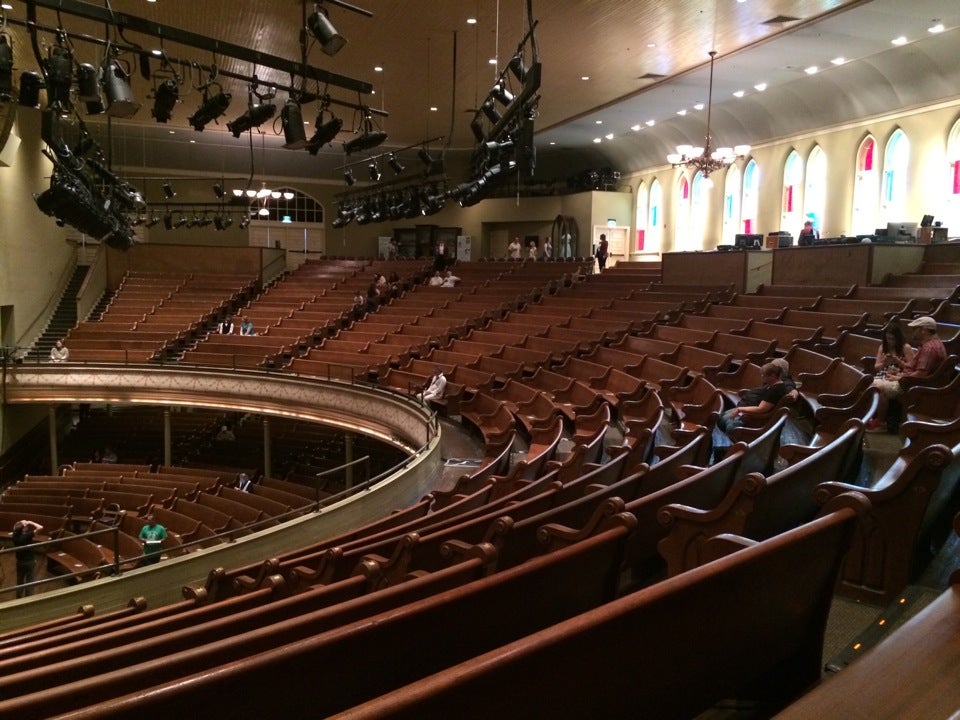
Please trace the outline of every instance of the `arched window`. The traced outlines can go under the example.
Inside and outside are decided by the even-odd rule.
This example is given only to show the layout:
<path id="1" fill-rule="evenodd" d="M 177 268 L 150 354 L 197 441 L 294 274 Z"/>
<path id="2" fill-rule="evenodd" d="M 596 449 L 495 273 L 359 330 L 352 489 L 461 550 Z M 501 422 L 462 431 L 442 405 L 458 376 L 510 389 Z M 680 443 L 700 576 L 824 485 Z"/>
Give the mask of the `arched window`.
<path id="1" fill-rule="evenodd" d="M 869 135 L 864 138 L 859 147 L 856 158 L 856 172 L 854 184 L 853 207 L 850 230 L 850 235 L 863 234 L 872 234 L 880 222 L 879 209 L 879 171 L 877 167 L 876 156 L 877 145 L 873 136 Z"/>
<path id="2" fill-rule="evenodd" d="M 691 250 L 690 205 L 690 182 L 685 176 L 681 176 L 678 181 L 674 211 L 675 215 L 674 224 L 673 251 Z"/>
<path id="3" fill-rule="evenodd" d="M 646 225 L 645 246 L 645 251 L 658 253 L 662 252 L 663 226 L 663 195 L 661 183 L 655 178 L 651 183 L 649 195 L 649 206 L 648 221 Z"/>
<path id="4" fill-rule="evenodd" d="M 707 238 L 706 224 L 709 207 L 709 189 L 712 185 L 699 170 L 694 176 L 691 191 L 691 205 L 689 243 L 685 249 L 696 250 L 706 249 L 708 240 L 715 246 L 717 238 Z"/>
<path id="5" fill-rule="evenodd" d="M 898 128 L 891 136 L 886 146 L 884 158 L 881 204 L 883 211 L 883 218 L 885 222 L 897 222 L 905 219 L 909 156 L 910 150 L 909 141 L 904 132 Z"/>
<path id="6" fill-rule="evenodd" d="M 733 244 L 735 235 L 739 232 L 741 209 L 741 173 L 739 167 L 734 164 L 729 167 L 726 174 L 724 186 L 724 195 L 722 217 L 722 232 L 721 243 L 726 244 Z"/>
<path id="7" fill-rule="evenodd" d="M 789 154 L 784 164 L 781 220 L 779 229 L 796 233 L 802 225 L 802 203 L 801 192 L 803 177 L 803 162 L 798 153 L 793 149 Z"/>
<path id="8" fill-rule="evenodd" d="M 640 182 L 637 189 L 636 196 L 636 210 L 635 217 L 636 239 L 634 250 L 636 252 L 642 252 L 645 250 L 646 232 L 648 223 L 649 209 L 649 192 L 645 182 Z"/>
<path id="9" fill-rule="evenodd" d="M 952 127 L 948 137 L 947 148 L 948 175 L 946 179 L 946 201 L 943 205 L 943 211 L 942 216 L 937 218 L 948 229 L 953 229 L 954 235 L 960 227 L 960 119 Z"/>
<path id="10" fill-rule="evenodd" d="M 756 161 L 752 159 L 747 164 L 744 171 L 743 192 L 741 208 L 742 226 L 742 232 L 749 234 L 758 232 L 758 205 L 760 174 Z"/>
<path id="11" fill-rule="evenodd" d="M 251 246 L 280 247 L 292 251 L 298 250 L 304 253 L 325 251 L 324 208 L 313 198 L 289 187 L 274 188 L 272 193 L 253 198 L 249 205 L 249 223 L 248 238 Z"/>
<path id="12" fill-rule="evenodd" d="M 808 157 L 804 195 L 804 220 L 809 220 L 813 222 L 814 228 L 823 233 L 828 181 L 826 155 L 819 146 L 815 146 Z M 830 235 L 838 235 L 845 232 L 845 228 L 833 228 Z"/>

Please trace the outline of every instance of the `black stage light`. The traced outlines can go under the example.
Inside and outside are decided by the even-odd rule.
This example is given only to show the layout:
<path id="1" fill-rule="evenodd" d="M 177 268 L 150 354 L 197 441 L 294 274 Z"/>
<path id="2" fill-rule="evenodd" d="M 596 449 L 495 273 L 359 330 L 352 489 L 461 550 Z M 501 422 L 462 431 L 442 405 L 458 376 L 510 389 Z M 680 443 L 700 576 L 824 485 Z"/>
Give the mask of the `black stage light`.
<path id="1" fill-rule="evenodd" d="M 18 104 L 22 106 L 37 108 L 39 105 L 39 98 L 40 92 L 45 86 L 44 82 L 40 74 L 34 71 L 24 71 L 20 77 L 20 90 L 18 100 Z"/>
<path id="2" fill-rule="evenodd" d="M 203 131 L 204 127 L 210 122 L 215 120 L 226 112 L 230 104 L 232 97 L 230 93 L 219 92 L 214 95 L 207 95 L 205 90 L 203 101 L 199 108 L 187 119 L 194 129 L 198 131 Z"/>
<path id="3" fill-rule="evenodd" d="M 212 186 L 216 197 L 219 199 L 223 199 L 226 195 L 226 191 L 221 183 L 216 183 Z"/>
<path id="4" fill-rule="evenodd" d="M 0 101 L 7 102 L 13 99 L 13 53 L 12 42 L 6 34 L 0 34 Z"/>
<path id="5" fill-rule="evenodd" d="M 73 66 L 72 54 L 66 48 L 58 47 L 53 47 L 50 52 L 50 56 L 47 62 L 47 75 L 46 79 L 48 108 L 55 109 L 63 113 L 68 113 L 73 110 L 70 98 L 70 88 L 72 80 Z"/>
<path id="6" fill-rule="evenodd" d="M 103 113 L 105 108 L 102 100 L 98 69 L 91 64 L 83 63 L 78 66 L 76 71 L 77 85 L 77 99 L 85 102 L 87 115 L 95 115 Z"/>
<path id="7" fill-rule="evenodd" d="M 529 70 L 525 67 L 522 56 L 518 54 L 512 57 L 508 64 L 509 69 L 520 83 L 524 83 Z"/>
<path id="8" fill-rule="evenodd" d="M 172 186 L 169 182 L 164 182 L 161 186 L 163 192 L 166 199 L 168 200 L 176 197 L 176 193 Z"/>
<path id="9" fill-rule="evenodd" d="M 481 110 L 491 123 L 495 126 L 503 118 L 496 108 L 492 98 L 488 97 L 481 106 Z"/>
<path id="10" fill-rule="evenodd" d="M 179 219 L 173 224 L 173 228 L 178 229 L 186 224 L 189 228 L 189 221 L 185 215 L 181 212 Z"/>
<path id="11" fill-rule="evenodd" d="M 248 217 L 244 217 L 244 219 L 240 221 L 239 227 L 240 229 L 245 230 L 249 227 L 250 223 L 250 218 Z"/>
<path id="12" fill-rule="evenodd" d="M 356 151 L 368 150 L 376 147 L 383 143 L 387 138 L 387 133 L 383 131 L 366 130 L 361 134 L 343 144 L 344 151 L 349 155 Z"/>
<path id="13" fill-rule="evenodd" d="M 316 155 L 321 147 L 330 143 L 334 140 L 341 130 L 343 123 L 342 119 L 332 115 L 330 120 L 324 123 L 322 119 L 323 117 L 323 111 L 316 118 L 315 127 L 315 132 L 308 142 L 306 148 L 311 155 Z"/>
<path id="14" fill-rule="evenodd" d="M 140 108 L 140 103 L 135 101 L 129 81 L 129 74 L 116 59 L 102 65 L 102 83 L 107 102 L 106 114 L 112 117 L 125 118 L 132 117 Z"/>
<path id="15" fill-rule="evenodd" d="M 165 230 L 173 230 L 173 222 L 172 213 L 168 212 L 164 214 L 162 219 Z"/>
<path id="16" fill-rule="evenodd" d="M 475 115 L 470 124 L 470 128 L 474 135 L 477 142 L 484 142 L 486 138 L 479 115 Z"/>
<path id="17" fill-rule="evenodd" d="M 160 222 L 160 217 L 156 214 L 154 214 L 144 223 L 147 228 L 151 228 Z"/>
<path id="18" fill-rule="evenodd" d="M 227 127 L 235 138 L 239 138 L 241 134 L 255 127 L 258 127 L 265 122 L 273 117 L 276 111 L 276 106 L 270 103 L 250 105 L 244 113 L 233 121 L 227 123 Z"/>
<path id="19" fill-rule="evenodd" d="M 289 149 L 303 149 L 308 147 L 300 104 L 290 98 L 285 104 L 281 112 L 281 121 L 285 139 L 284 148 Z"/>
<path id="20" fill-rule="evenodd" d="M 376 162 L 371 162 L 368 166 L 368 171 L 371 181 L 376 182 L 380 180 L 382 174 Z"/>
<path id="21" fill-rule="evenodd" d="M 171 119 L 173 110 L 179 99 L 179 86 L 176 80 L 171 78 L 164 81 L 157 86 L 154 95 L 154 105 L 151 111 L 151 115 L 155 118 L 157 122 L 165 123 Z"/>
<path id="22" fill-rule="evenodd" d="M 344 172 L 344 179 L 348 186 L 352 186 L 355 184 L 356 180 L 353 174 L 352 170 L 348 169 Z"/>
<path id="23" fill-rule="evenodd" d="M 336 31 L 329 18 L 326 9 L 316 6 L 314 11 L 307 20 L 307 27 L 311 33 L 320 44 L 324 53 L 333 57 L 347 42 L 345 38 Z"/>
<path id="24" fill-rule="evenodd" d="M 490 95 L 502 104 L 508 106 L 513 100 L 515 96 L 507 90 L 505 82 L 501 79 L 498 83 L 493 86 Z"/>
<path id="25" fill-rule="evenodd" d="M 405 168 L 399 161 L 393 152 L 388 155 L 388 164 L 393 171 L 397 175 L 401 174 Z"/>

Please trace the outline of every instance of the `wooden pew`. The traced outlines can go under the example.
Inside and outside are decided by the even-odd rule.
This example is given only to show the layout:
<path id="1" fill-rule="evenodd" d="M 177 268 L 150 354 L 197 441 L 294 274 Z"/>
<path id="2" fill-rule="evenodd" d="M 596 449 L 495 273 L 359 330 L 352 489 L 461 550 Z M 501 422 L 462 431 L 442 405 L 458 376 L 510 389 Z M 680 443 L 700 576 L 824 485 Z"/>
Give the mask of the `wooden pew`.
<path id="1" fill-rule="evenodd" d="M 533 707 L 540 716 L 555 719 L 634 717 L 666 720 L 691 718 L 730 697 L 761 700 L 760 715 L 779 709 L 820 678 L 820 656 L 832 590 L 839 562 L 857 519 L 857 509 L 845 507 L 771 540 L 755 543 L 731 535 L 715 541 L 718 556 L 738 547 L 743 548 L 705 565 L 432 675 L 335 716 L 340 719 L 526 718 Z M 568 681 L 571 667 L 576 667 L 576 682 Z M 704 632 L 704 618 L 709 618 L 709 632 Z"/>
<path id="2" fill-rule="evenodd" d="M 867 524 L 858 533 L 842 568 L 838 591 L 843 595 L 878 604 L 889 603 L 927 567 L 935 549 L 941 546 L 949 530 L 949 524 L 956 509 L 955 497 L 960 481 L 960 443 L 954 444 L 960 431 L 960 419 L 951 432 L 945 433 L 948 444 L 907 443 L 886 473 L 865 488 L 836 481 L 823 482 L 816 490 L 816 501 L 825 503 L 838 494 L 853 489 L 863 493 L 872 502 Z"/>
<path id="3" fill-rule="evenodd" d="M 679 505 L 664 506 L 658 519 L 670 528 L 670 533 L 659 543 L 659 550 L 666 560 L 669 574 L 673 576 L 705 561 L 703 545 L 706 538 L 729 532 L 761 541 L 807 522 L 815 516 L 818 507 L 814 497 L 815 487 L 826 478 L 847 476 L 847 470 L 853 458 L 858 457 L 864 431 L 863 423 L 850 419 L 847 430 L 831 443 L 815 454 L 768 477 L 753 472 L 738 480 L 719 506 L 704 509 Z"/>
<path id="4" fill-rule="evenodd" d="M 97 666 L 88 661 L 59 667 L 57 684 L 16 696 L 5 690 L 0 711 L 11 716 L 41 715 L 75 709 L 90 717 L 103 717 L 104 704 L 141 716 L 166 714 L 170 707 L 189 705 L 198 716 L 210 713 L 272 714 L 300 708 L 302 713 L 325 716 L 596 607 L 612 598 L 622 545 L 633 526 L 632 517 L 622 516 L 608 529 L 571 547 L 546 554 L 516 568 L 418 599 L 414 591 L 430 582 L 430 575 L 394 587 L 391 594 L 375 593 L 333 607 L 300 614 L 272 624 L 239 631 L 236 622 L 223 622 L 216 635 L 183 632 L 180 637 L 163 637 L 138 643 L 133 654 L 116 649 Z M 289 689 L 289 678 L 304 666 L 333 668 L 347 655 L 355 660 L 352 673 L 321 673 L 299 693 Z M 439 621 L 457 642 L 421 644 L 424 633 L 435 632 Z M 420 650 L 386 672 L 379 671 L 382 658 L 403 656 L 417 643 Z M 495 607 L 509 608 L 495 625 L 475 620 Z M 180 642 L 162 654 L 154 648 L 173 642 Z M 229 666 L 221 666 L 225 652 L 233 659 Z M 154 653 L 148 662 L 139 662 L 146 652 Z M 243 686 L 243 694 L 225 690 Z M 415 599 L 399 606 L 396 600 Z M 10 676 L 0 684 L 12 685 Z"/>

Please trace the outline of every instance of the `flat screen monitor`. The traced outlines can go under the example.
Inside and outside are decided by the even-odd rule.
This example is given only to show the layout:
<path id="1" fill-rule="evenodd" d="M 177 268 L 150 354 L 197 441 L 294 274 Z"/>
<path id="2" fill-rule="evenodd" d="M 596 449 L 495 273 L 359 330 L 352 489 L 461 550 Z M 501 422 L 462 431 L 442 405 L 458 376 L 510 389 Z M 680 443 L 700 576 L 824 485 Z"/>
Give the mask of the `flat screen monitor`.
<path id="1" fill-rule="evenodd" d="M 915 239 L 917 232 L 917 222 L 887 222 L 887 236 L 889 240 L 894 241 L 906 239 L 906 238 Z"/>
<path id="2" fill-rule="evenodd" d="M 931 214 L 925 214 L 921 220 L 920 227 L 932 227 L 934 220 L 934 216 Z"/>
<path id="3" fill-rule="evenodd" d="M 735 246 L 738 248 L 745 248 L 762 247 L 763 241 L 763 234 L 735 234 Z"/>
<path id="4" fill-rule="evenodd" d="M 788 235 L 780 235 L 778 238 L 778 248 L 785 248 L 793 246 L 793 240 L 792 236 Z"/>

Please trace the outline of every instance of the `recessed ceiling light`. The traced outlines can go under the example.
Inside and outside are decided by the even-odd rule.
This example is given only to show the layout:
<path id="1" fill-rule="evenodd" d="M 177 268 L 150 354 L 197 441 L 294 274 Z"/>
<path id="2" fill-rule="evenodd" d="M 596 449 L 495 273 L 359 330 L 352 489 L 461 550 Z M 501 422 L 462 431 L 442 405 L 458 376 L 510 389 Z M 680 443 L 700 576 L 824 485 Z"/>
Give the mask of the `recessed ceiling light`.
<path id="1" fill-rule="evenodd" d="M 467 24 L 475 24 L 477 23 L 477 19 L 472 17 L 471 17 L 466 20 Z"/>
<path id="2" fill-rule="evenodd" d="M 928 28 L 928 32 L 932 34 L 937 34 L 942 32 L 945 30 L 945 26 L 942 23 L 938 22 Z"/>
<path id="3" fill-rule="evenodd" d="M 809 75 L 812 75 L 817 73 L 819 68 L 815 65 L 814 65 L 806 68 L 805 68 L 804 72 Z"/>
<path id="4" fill-rule="evenodd" d="M 432 106 L 429 108 L 431 112 L 436 112 L 438 111 L 438 107 L 434 106 Z"/>
<path id="5" fill-rule="evenodd" d="M 767 88 L 767 83 L 762 82 L 755 85 L 754 84 L 754 89 L 758 92 L 764 92 Z"/>
<path id="6" fill-rule="evenodd" d="M 694 105 L 694 109 L 698 111 L 699 111 L 703 110 L 705 106 L 704 103 L 698 103 Z"/>
<path id="7" fill-rule="evenodd" d="M 585 75 L 580 78 L 583 81 L 587 81 L 591 78 L 589 76 Z"/>
<path id="8" fill-rule="evenodd" d="M 738 98 L 742 98 L 745 94 L 745 90 L 738 90 L 733 93 L 734 96 Z"/>
<path id="9" fill-rule="evenodd" d="M 631 130 L 635 131 L 640 131 L 641 129 L 641 125 L 637 124 L 631 126 Z"/>
<path id="10" fill-rule="evenodd" d="M 383 67 L 379 65 L 375 66 L 374 67 L 374 71 L 377 72 L 381 72 L 383 71 Z"/>
<path id="11" fill-rule="evenodd" d="M 614 134 L 613 133 L 609 133 L 604 137 L 608 140 L 612 140 L 614 138 Z"/>
<path id="12" fill-rule="evenodd" d="M 555 141 L 551 141 L 550 140 L 549 145 L 555 145 L 556 143 Z"/>
<path id="13" fill-rule="evenodd" d="M 602 142 L 602 138 L 598 137 L 597 137 L 593 139 L 593 142 L 598 144 Z"/>
<path id="14" fill-rule="evenodd" d="M 677 110 L 677 115 L 681 116 L 685 116 L 687 112 L 687 110 L 686 109 L 682 109 L 678 111 Z"/>
<path id="15" fill-rule="evenodd" d="M 655 120 L 651 119 L 652 120 L 648 120 L 644 123 L 649 127 L 651 127 L 655 125 Z"/>
<path id="16" fill-rule="evenodd" d="M 498 65 L 497 58 L 491 58 L 488 60 L 488 64 L 494 65 Z"/>
<path id="17" fill-rule="evenodd" d="M 175 134 L 175 131 L 173 130 L 168 130 L 168 134 Z"/>
<path id="18" fill-rule="evenodd" d="M 654 48 L 657 46 L 655 42 L 651 42 L 646 45 L 647 48 Z"/>
<path id="19" fill-rule="evenodd" d="M 151 54 L 158 57 L 162 56 L 162 50 L 158 49 L 153 49 L 152 51 L 151 49 Z M 10 9 L 6 3 L 2 7 L 5 9 Z"/>
<path id="20" fill-rule="evenodd" d="M 601 120 L 597 120 L 596 119 L 595 124 L 599 125 L 603 124 L 603 121 Z"/>
<path id="21" fill-rule="evenodd" d="M 898 36 L 891 41 L 892 44 L 897 45 L 903 45 L 907 43 L 907 38 L 904 36 Z"/>
<path id="22" fill-rule="evenodd" d="M 842 65 L 846 63 L 846 58 L 842 56 L 838 56 L 840 57 L 833 58 L 831 61 L 832 64 L 838 66 Z"/>

